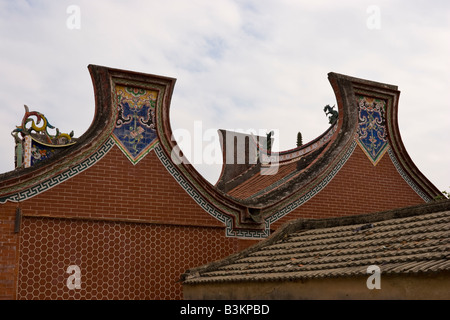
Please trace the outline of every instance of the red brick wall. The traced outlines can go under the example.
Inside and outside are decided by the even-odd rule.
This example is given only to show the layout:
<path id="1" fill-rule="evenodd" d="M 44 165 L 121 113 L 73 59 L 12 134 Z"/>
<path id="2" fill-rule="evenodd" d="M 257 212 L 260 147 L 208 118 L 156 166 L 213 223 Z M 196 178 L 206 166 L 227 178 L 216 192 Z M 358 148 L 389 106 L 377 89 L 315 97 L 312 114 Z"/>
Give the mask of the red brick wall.
<path id="1" fill-rule="evenodd" d="M 17 266 L 19 239 L 19 235 L 14 233 L 15 216 L 16 206 L 15 204 L 9 204 L 0 206 L 0 299 L 15 299 L 17 272 L 16 264 Z"/>
<path id="2" fill-rule="evenodd" d="M 354 152 L 334 178 L 329 183 L 324 189 L 307 202 L 286 216 L 274 223 L 273 227 L 276 228 L 281 224 L 289 220 L 297 218 L 324 218 L 351 215 L 381 211 L 420 204 L 425 202 L 405 181 L 397 171 L 387 152 L 375 167 L 363 152 L 359 146 L 356 146 Z"/>

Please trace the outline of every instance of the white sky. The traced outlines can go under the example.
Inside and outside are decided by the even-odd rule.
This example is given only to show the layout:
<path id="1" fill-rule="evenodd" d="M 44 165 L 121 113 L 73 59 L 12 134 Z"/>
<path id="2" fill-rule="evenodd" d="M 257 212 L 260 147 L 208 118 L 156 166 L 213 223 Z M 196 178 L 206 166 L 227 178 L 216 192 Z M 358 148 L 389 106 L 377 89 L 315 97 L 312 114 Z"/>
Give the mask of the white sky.
<path id="1" fill-rule="evenodd" d="M 277 129 L 276 148 L 283 150 L 295 147 L 297 131 L 302 131 L 304 144 L 328 129 L 328 122 L 323 110 L 324 105 L 337 103 L 326 75 L 331 71 L 399 86 L 401 93 L 399 107 L 399 126 L 406 149 L 416 165 L 440 190 L 450 191 L 450 60 L 450 1 L 320 1 L 280 0 L 230 1 L 226 0 L 66 1 L 14 1 L 0 0 L 0 149 L 0 172 L 13 171 L 14 143 L 10 133 L 21 121 L 24 111 L 23 104 L 46 115 L 52 125 L 64 132 L 74 131 L 77 138 L 86 131 L 94 117 L 94 93 L 87 65 L 93 64 L 177 78 L 171 106 L 172 129 L 186 129 L 193 133 L 195 123 L 201 123 L 202 134 L 219 129 L 267 131 Z M 200 172 L 214 184 L 218 176 L 221 164 L 207 165 L 194 163 Z M 79 15 L 67 9 L 73 5 L 80 9 Z M 183 145 L 185 153 L 198 146 Z M 203 147 L 212 143 L 202 140 Z"/>

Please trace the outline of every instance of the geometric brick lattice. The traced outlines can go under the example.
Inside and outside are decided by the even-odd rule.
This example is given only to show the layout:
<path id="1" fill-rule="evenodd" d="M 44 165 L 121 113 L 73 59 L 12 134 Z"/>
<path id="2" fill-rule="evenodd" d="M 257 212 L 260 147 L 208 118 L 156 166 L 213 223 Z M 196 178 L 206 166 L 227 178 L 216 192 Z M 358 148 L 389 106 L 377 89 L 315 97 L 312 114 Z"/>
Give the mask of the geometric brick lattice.
<path id="1" fill-rule="evenodd" d="M 187 227 L 138 223 L 23 217 L 21 226 L 20 255 L 17 299 L 146 299 L 157 300 L 182 299 L 182 287 L 178 281 L 181 274 L 190 268 L 223 258 L 237 251 L 238 247 L 236 239 L 226 238 L 222 228 Z"/>
<path id="2" fill-rule="evenodd" d="M 270 231 L 270 225 L 309 200 L 322 190 L 336 175 L 350 157 L 352 154 L 356 146 L 356 142 L 353 142 L 342 157 L 337 163 L 331 172 L 326 177 L 319 181 L 317 185 L 304 195 L 298 199 L 279 210 L 265 221 L 265 229 L 261 231 L 253 230 L 234 230 L 231 219 L 222 214 L 216 209 L 211 206 L 202 196 L 198 194 L 194 188 L 183 178 L 183 176 L 167 157 L 159 144 L 155 148 L 155 152 L 161 162 L 184 190 L 208 213 L 220 221 L 225 223 L 226 227 L 226 237 L 237 237 L 251 239 L 260 239 L 268 236 Z"/>

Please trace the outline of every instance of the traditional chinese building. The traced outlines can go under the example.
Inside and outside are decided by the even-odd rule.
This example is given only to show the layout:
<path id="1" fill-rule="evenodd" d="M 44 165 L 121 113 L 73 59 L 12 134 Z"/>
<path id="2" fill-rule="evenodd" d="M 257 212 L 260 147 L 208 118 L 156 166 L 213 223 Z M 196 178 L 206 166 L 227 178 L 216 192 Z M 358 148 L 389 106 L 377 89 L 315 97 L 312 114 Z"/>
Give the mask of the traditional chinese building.
<path id="1" fill-rule="evenodd" d="M 324 218 L 350 216 L 428 203 L 441 194 L 413 163 L 402 144 L 397 122 L 397 111 L 400 92 L 396 86 L 359 79 L 334 73 L 327 75 L 336 96 L 337 110 L 329 106 L 330 128 L 315 140 L 287 151 L 275 152 L 270 149 L 272 136 L 258 137 L 219 130 L 224 158 L 223 170 L 216 184 L 211 184 L 186 161 L 176 141 L 172 140 L 169 110 L 176 79 L 90 65 L 95 97 L 95 116 L 89 129 L 79 137 L 59 132 L 51 134 L 48 129 L 54 129 L 45 116 L 27 107 L 21 124 L 13 132 L 16 148 L 16 169 L 0 175 L 0 297 L 6 299 L 179 299 L 183 297 L 180 276 L 188 269 L 224 258 L 264 239 L 289 220 L 300 218 Z"/>

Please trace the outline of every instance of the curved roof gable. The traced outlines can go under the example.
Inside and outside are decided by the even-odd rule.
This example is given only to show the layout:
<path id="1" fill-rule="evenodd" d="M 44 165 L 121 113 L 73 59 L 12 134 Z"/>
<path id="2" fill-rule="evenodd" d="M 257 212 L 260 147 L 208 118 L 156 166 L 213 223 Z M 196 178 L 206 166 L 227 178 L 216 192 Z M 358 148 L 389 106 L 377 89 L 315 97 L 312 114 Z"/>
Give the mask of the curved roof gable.
<path id="1" fill-rule="evenodd" d="M 335 93 L 338 104 L 339 118 L 325 133 L 311 142 L 298 148 L 274 154 L 276 169 L 273 174 L 263 175 L 264 164 L 258 163 L 254 164 L 241 173 L 236 174 L 229 179 L 228 172 L 233 170 L 233 165 L 225 164 L 222 174 L 217 186 L 237 201 L 253 209 L 263 220 L 281 212 L 285 214 L 304 202 L 300 199 L 312 191 L 319 191 L 332 179 L 352 153 L 358 144 L 375 166 L 387 151 L 405 179 L 427 203 L 440 193 L 436 188 L 416 167 L 407 153 L 400 136 L 397 120 L 398 104 L 400 92 L 396 86 L 357 78 L 335 73 L 329 73 L 328 77 Z M 223 147 L 223 153 L 231 152 Z"/>
<path id="2" fill-rule="evenodd" d="M 336 174 L 350 156 L 358 143 L 363 148 L 374 163 L 386 152 L 391 152 L 401 168 L 424 198 L 429 199 L 440 193 L 417 169 L 407 154 L 400 137 L 397 121 L 397 109 L 399 94 L 397 87 L 333 73 L 329 73 L 328 77 L 337 99 L 339 119 L 323 134 L 313 141 L 298 148 L 278 153 L 270 153 L 268 158 L 250 165 L 225 164 L 221 177 L 217 185 L 212 185 L 184 158 L 177 142 L 173 140 L 169 114 L 171 97 L 176 80 L 172 78 L 115 69 L 101 66 L 88 65 L 93 82 L 95 98 L 95 115 L 90 127 L 76 142 L 55 155 L 28 168 L 22 168 L 0 175 L 0 202 L 25 200 L 66 180 L 93 165 L 116 144 L 133 164 L 137 164 L 152 149 L 166 168 L 188 194 L 208 213 L 225 224 L 228 236 L 253 237 L 268 236 L 270 223 L 285 215 L 303 203 L 313 190 L 318 193 Z M 364 137 L 360 109 L 374 107 L 372 99 L 378 99 L 383 103 L 384 117 L 386 131 L 383 138 L 389 146 L 381 145 L 376 150 L 370 149 Z M 125 133 L 123 123 L 130 123 L 134 119 L 143 125 Z M 143 137 L 131 145 L 124 135 L 131 136 Z M 256 136 L 256 145 L 261 147 L 261 140 Z M 221 131 L 222 139 L 230 132 Z"/>

